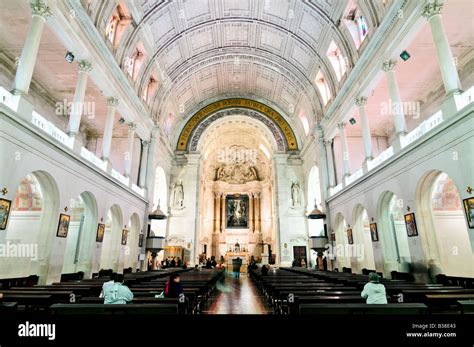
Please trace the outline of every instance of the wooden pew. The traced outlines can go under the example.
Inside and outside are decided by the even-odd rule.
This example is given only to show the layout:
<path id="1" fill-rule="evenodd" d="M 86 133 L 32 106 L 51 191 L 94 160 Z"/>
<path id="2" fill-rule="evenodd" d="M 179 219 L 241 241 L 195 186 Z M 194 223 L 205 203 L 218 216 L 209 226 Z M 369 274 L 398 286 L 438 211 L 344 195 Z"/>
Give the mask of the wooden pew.
<path id="1" fill-rule="evenodd" d="M 137 304 L 115 305 L 93 304 L 55 304 L 50 307 L 50 313 L 54 316 L 82 316 L 86 317 L 90 316 L 99 315 L 129 316 L 136 315 L 177 315 L 179 312 L 178 304 Z"/>
<path id="2" fill-rule="evenodd" d="M 324 304 L 304 303 L 299 305 L 298 313 L 302 315 L 400 315 L 425 315 L 428 313 L 428 309 L 426 305 L 417 303 L 402 303 L 378 305 L 360 304 L 348 304 L 342 303 Z"/>
<path id="3" fill-rule="evenodd" d="M 459 299 L 458 304 L 460 307 L 462 313 L 465 314 L 474 314 L 474 300 L 460 300 Z"/>

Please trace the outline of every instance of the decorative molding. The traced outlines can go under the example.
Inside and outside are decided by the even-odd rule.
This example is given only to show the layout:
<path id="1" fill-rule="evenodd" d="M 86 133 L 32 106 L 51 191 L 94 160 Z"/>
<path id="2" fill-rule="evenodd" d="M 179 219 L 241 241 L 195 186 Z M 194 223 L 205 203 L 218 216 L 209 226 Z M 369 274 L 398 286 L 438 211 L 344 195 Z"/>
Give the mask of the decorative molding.
<path id="1" fill-rule="evenodd" d="M 347 123 L 345 122 L 341 122 L 337 124 L 337 128 L 342 131 L 343 130 L 345 129 Z"/>
<path id="2" fill-rule="evenodd" d="M 235 108 L 250 109 L 259 112 L 276 123 L 285 137 L 286 143 L 286 149 L 292 151 L 298 150 L 296 138 L 292 129 L 283 117 L 277 112 L 271 108 L 259 102 L 247 99 L 239 98 L 228 99 L 215 102 L 206 106 L 193 115 L 187 122 L 182 130 L 178 140 L 177 147 L 177 151 L 184 151 L 189 150 L 189 141 L 193 133 L 204 120 L 218 111 L 230 108 Z"/>
<path id="3" fill-rule="evenodd" d="M 129 123 L 128 124 L 129 131 L 134 131 L 138 128 L 137 127 L 136 123 L 131 122 Z"/>

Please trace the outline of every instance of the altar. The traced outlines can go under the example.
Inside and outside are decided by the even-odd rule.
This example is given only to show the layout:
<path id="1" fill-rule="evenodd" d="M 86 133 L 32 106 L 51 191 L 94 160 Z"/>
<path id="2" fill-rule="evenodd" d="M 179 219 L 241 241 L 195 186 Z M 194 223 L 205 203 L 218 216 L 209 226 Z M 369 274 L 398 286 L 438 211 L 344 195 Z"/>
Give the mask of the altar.
<path id="1" fill-rule="evenodd" d="M 233 272 L 233 260 L 239 258 L 243 261 L 242 262 L 240 269 L 241 274 L 242 273 L 246 273 L 249 261 L 249 253 L 247 252 L 228 252 L 225 256 L 226 263 L 227 267 L 227 270 L 229 273 Z"/>

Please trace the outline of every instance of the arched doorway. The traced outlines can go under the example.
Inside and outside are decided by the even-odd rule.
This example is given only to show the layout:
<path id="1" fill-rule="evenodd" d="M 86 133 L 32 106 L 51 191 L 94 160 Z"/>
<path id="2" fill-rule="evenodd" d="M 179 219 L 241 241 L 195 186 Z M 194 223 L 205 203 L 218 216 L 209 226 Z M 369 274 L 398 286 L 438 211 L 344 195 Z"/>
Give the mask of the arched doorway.
<path id="1" fill-rule="evenodd" d="M 139 250 L 138 246 L 140 230 L 140 221 L 139 217 L 137 213 L 133 213 L 130 218 L 128 226 L 129 230 L 126 247 L 125 246 L 125 251 L 124 268 L 130 268 L 134 271 L 136 271 L 138 262 L 138 256 Z"/>
<path id="2" fill-rule="evenodd" d="M 420 217 L 419 224 L 420 234 L 425 252 L 425 259 L 428 266 L 433 267 L 432 271 L 441 272 L 449 276 L 474 277 L 474 260 L 465 219 L 462 203 L 454 181 L 445 173 L 436 170 L 428 173 L 423 176 L 417 188 L 417 207 Z"/>
<path id="3" fill-rule="evenodd" d="M 97 203 L 92 193 L 88 192 L 83 192 L 77 198 L 71 200 L 69 213 L 71 217 L 69 227 L 62 271 L 62 273 L 72 273 L 80 271 L 84 271 L 84 278 L 90 278 L 92 269 L 92 255 L 96 237 L 98 212 L 97 209 Z"/>
<path id="4" fill-rule="evenodd" d="M 59 190 L 51 175 L 43 171 L 34 171 L 21 180 L 16 190 L 16 194 L 11 204 L 10 215 L 4 236 L 2 240 L 11 249 L 17 250 L 9 256 L 3 257 L 0 263 L 0 277 L 4 278 L 13 277 L 22 277 L 32 275 L 39 275 L 39 282 L 43 284 L 49 282 L 48 278 L 54 237 L 58 221 L 59 199 Z"/>
<path id="5" fill-rule="evenodd" d="M 366 209 L 360 204 L 355 206 L 353 213 L 353 222 L 352 220 L 354 243 L 357 251 L 356 264 L 357 272 L 361 272 L 363 268 L 375 270 L 375 265 L 374 254 L 370 230 L 370 223 L 368 215 Z"/>
<path id="6" fill-rule="evenodd" d="M 403 200 L 398 198 L 394 193 L 387 191 L 382 194 L 378 203 L 377 213 L 379 222 L 379 236 L 382 243 L 384 263 L 384 274 L 387 276 L 392 271 L 411 272 L 411 256 L 409 248 L 403 212 Z"/>
<path id="7" fill-rule="evenodd" d="M 340 272 L 343 267 L 350 268 L 351 266 L 350 252 L 348 251 L 349 247 L 347 236 L 347 224 L 343 214 L 339 212 L 335 218 L 335 226 L 336 246 L 333 252 L 336 257 L 336 266 Z"/>
<path id="8" fill-rule="evenodd" d="M 321 194 L 320 178 L 319 173 L 319 169 L 316 165 L 311 168 L 307 181 L 307 210 L 309 214 L 314 208 L 317 203 L 317 208 L 321 210 L 322 201 Z M 325 236 L 324 219 L 307 219 L 308 231 L 308 237 L 319 236 Z M 312 250 L 310 252 L 310 266 L 312 267 L 316 265 L 318 255 L 316 251 Z"/>
<path id="9" fill-rule="evenodd" d="M 100 268 L 106 270 L 111 269 L 115 271 L 119 271 L 119 262 L 121 250 L 122 231 L 123 221 L 122 211 L 118 205 L 114 204 L 108 211 L 105 223 L 105 229 L 101 253 L 100 264 Z"/>

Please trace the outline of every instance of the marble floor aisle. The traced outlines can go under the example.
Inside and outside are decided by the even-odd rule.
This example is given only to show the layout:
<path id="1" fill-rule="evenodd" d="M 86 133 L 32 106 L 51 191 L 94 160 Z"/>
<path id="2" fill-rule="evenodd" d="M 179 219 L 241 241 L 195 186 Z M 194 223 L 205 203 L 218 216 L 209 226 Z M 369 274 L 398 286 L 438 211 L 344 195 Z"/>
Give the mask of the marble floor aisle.
<path id="1" fill-rule="evenodd" d="M 244 274 L 242 274 L 239 279 L 231 275 L 227 275 L 224 285 L 219 285 L 216 296 L 212 299 L 211 299 L 207 309 L 203 310 L 203 314 L 268 314 L 272 311 L 265 307 L 264 300 L 250 279 Z"/>

